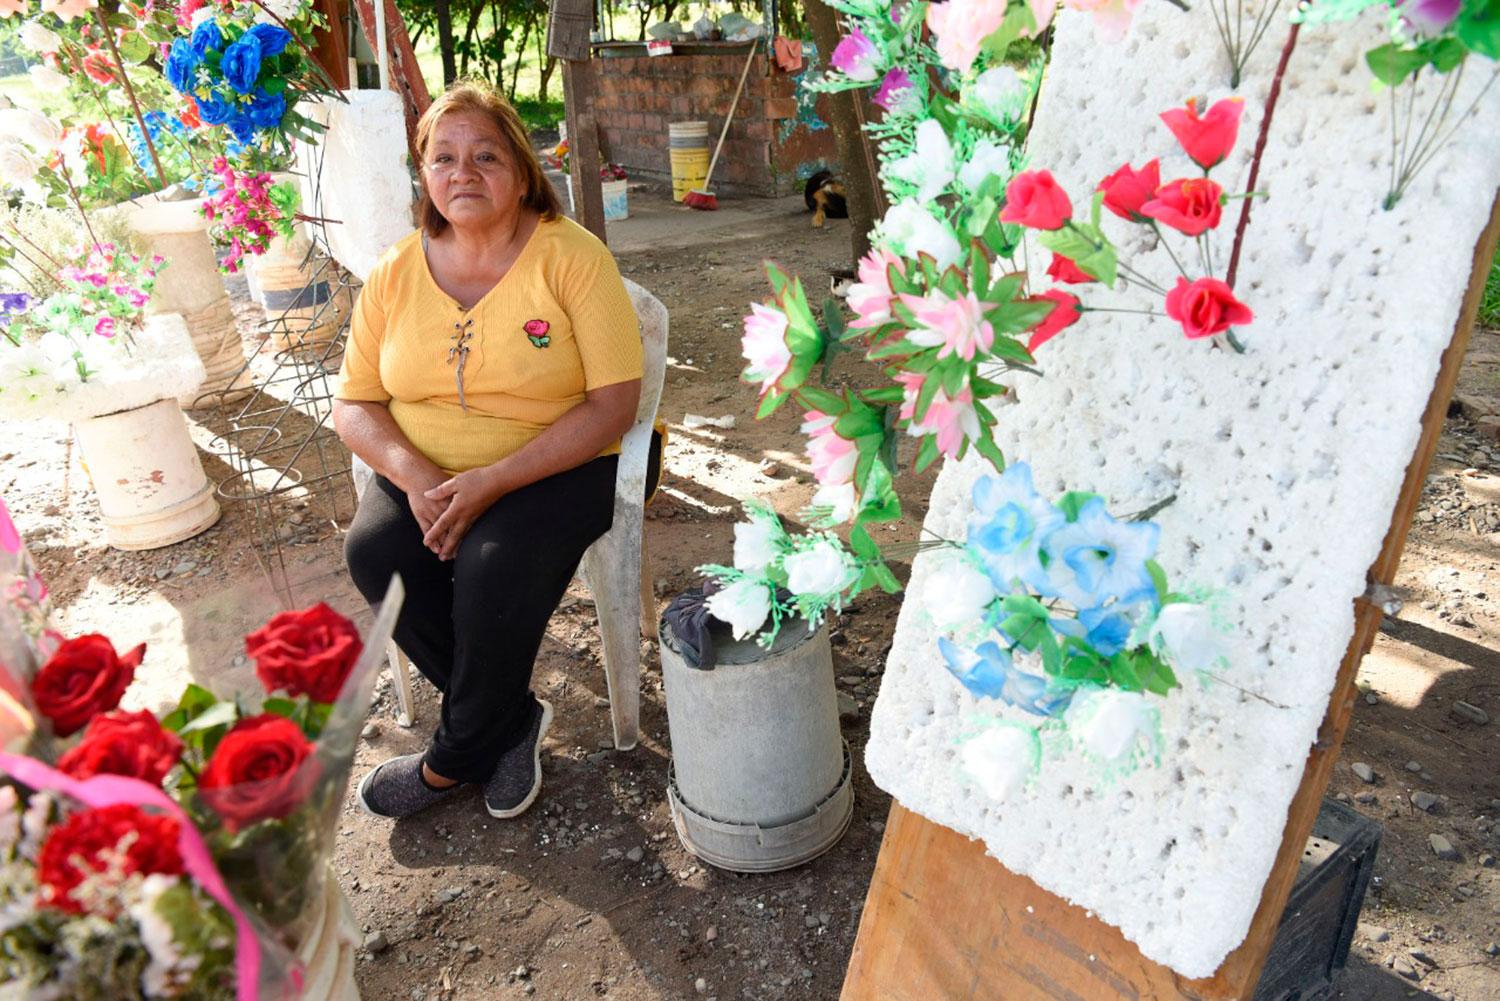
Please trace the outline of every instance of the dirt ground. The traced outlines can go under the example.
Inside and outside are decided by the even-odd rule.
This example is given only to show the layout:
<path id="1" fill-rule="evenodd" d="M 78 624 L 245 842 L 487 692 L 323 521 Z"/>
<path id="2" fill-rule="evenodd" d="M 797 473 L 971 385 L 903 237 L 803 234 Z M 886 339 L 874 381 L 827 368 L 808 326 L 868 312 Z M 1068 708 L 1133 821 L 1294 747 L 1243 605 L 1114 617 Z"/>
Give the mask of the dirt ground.
<path id="1" fill-rule="evenodd" d="M 847 738 L 855 754 L 856 814 L 846 837 L 826 856 L 788 873 L 742 877 L 705 867 L 682 849 L 673 833 L 664 792 L 670 745 L 655 646 L 643 642 L 642 744 L 630 753 L 613 752 L 593 608 L 586 588 L 576 583 L 552 623 L 535 672 L 535 688 L 559 709 L 544 750 L 546 787 L 537 807 L 515 822 L 489 819 L 475 793 L 398 824 L 372 819 L 350 804 L 341 820 L 333 864 L 366 936 L 358 976 L 364 997 L 378 1000 L 501 999 L 837 998 L 890 802 L 862 770 L 862 751 L 899 604 L 893 597 L 863 597 L 838 621 L 832 639 Z M 1352 999 L 1442 998 L 1475 1001 L 1500 997 L 1500 742 L 1500 447 L 1481 411 L 1500 395 L 1500 333 L 1477 337 L 1463 389 L 1467 407 L 1454 409 L 1408 545 L 1399 583 L 1404 609 L 1389 622 L 1359 673 L 1363 691 L 1330 791 L 1385 827 L 1378 860 L 1351 958 L 1334 996 Z M 792 517 L 812 494 L 792 413 L 754 422 L 752 392 L 737 381 L 739 316 L 766 291 L 756 263 L 770 255 L 820 289 L 848 256 L 847 223 L 812 231 L 798 200 L 727 206 L 723 219 L 692 217 L 635 192 L 636 218 L 611 232 L 624 273 L 655 293 L 671 310 L 671 356 L 661 413 L 672 424 L 663 490 L 648 513 L 647 540 L 660 603 L 697 580 L 693 567 L 729 558 L 738 498 L 758 494 Z M 277 598 L 251 548 L 256 526 L 246 504 L 229 504 L 219 525 L 189 542 L 144 554 L 105 548 L 88 481 L 63 425 L 8 426 L 0 450 L 0 489 L 51 585 L 64 631 L 95 630 L 154 645 L 131 705 L 157 707 L 177 694 L 186 675 L 229 683 L 247 674 L 238 638 L 277 610 Z M 352 614 L 358 599 L 339 573 L 339 537 L 314 508 L 277 511 L 298 603 L 324 598 Z M 411 730 L 396 725 L 393 690 L 384 677 L 355 763 L 356 776 L 389 756 L 419 750 L 437 717 L 436 693 L 417 677 L 418 720 Z M 924 513 L 931 475 L 903 482 L 909 520 L 887 538 L 911 539 Z M 687 414 L 734 418 L 733 429 L 683 426 Z M 204 465 L 213 480 L 233 471 L 208 453 Z M 207 449 L 217 428 L 206 418 L 193 431 Z M 1454 714 L 1459 701 L 1480 709 L 1487 723 Z M 1437 856 L 1430 835 L 1446 837 L 1457 857 Z M 237 301 L 248 334 L 256 316 L 242 294 Z"/>

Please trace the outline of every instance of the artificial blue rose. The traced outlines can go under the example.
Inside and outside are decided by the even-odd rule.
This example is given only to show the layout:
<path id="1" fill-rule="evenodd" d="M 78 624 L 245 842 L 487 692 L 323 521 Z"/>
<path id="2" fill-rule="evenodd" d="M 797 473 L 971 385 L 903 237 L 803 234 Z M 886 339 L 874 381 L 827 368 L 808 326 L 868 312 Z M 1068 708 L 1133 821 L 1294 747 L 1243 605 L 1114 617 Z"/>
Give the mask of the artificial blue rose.
<path id="1" fill-rule="evenodd" d="M 220 68 L 225 79 L 234 90 L 241 94 L 251 94 L 255 89 L 261 66 L 262 52 L 260 41 L 253 35 L 247 33 L 227 48 L 224 52 Z"/>
<path id="2" fill-rule="evenodd" d="M 196 72 L 201 60 L 187 40 L 179 38 L 173 42 L 166 63 L 164 73 L 169 83 L 179 92 L 187 93 L 192 89 Z"/>
<path id="3" fill-rule="evenodd" d="M 1042 543 L 1048 575 L 1038 588 L 1045 596 L 1062 598 L 1080 610 L 1105 605 L 1112 599 L 1136 601 L 1155 588 L 1146 564 L 1155 554 L 1161 531 L 1151 522 L 1122 522 L 1109 515 L 1102 498 L 1088 500 L 1079 511 L 1077 519 L 1052 531 Z"/>
<path id="4" fill-rule="evenodd" d="M 1032 583 L 1042 576 L 1040 555 L 1043 538 L 1064 522 L 1062 513 L 1035 492 L 1031 471 L 1027 463 L 1010 464 L 1000 476 L 986 476 L 977 481 L 972 492 L 974 510 L 968 525 L 968 542 L 978 553 L 996 588 L 1003 593 L 1012 589 L 1016 582 Z"/>
<path id="5" fill-rule="evenodd" d="M 213 20 L 209 19 L 204 21 L 195 29 L 190 37 L 190 44 L 193 52 L 201 60 L 209 51 L 219 51 L 223 49 L 224 38 L 217 25 Z"/>
<path id="6" fill-rule="evenodd" d="M 237 111 L 226 121 L 226 127 L 239 143 L 249 143 L 253 140 L 257 130 L 249 114 L 242 111 Z"/>
<path id="7" fill-rule="evenodd" d="M 261 53 L 264 58 L 270 58 L 278 55 L 286 49 L 291 42 L 293 37 L 290 32 L 278 25 L 269 23 L 257 23 L 247 30 L 245 34 L 255 36 L 261 47 Z"/>
<path id="8" fill-rule="evenodd" d="M 279 94 L 273 95 L 260 91 L 249 106 L 247 114 L 250 122 L 257 131 L 279 128 L 287 109 L 285 97 Z"/>
<path id="9" fill-rule="evenodd" d="M 206 96 L 194 95 L 194 100 L 198 108 L 200 118 L 206 125 L 223 125 L 230 121 L 237 113 L 237 106 L 217 91 L 212 91 Z"/>

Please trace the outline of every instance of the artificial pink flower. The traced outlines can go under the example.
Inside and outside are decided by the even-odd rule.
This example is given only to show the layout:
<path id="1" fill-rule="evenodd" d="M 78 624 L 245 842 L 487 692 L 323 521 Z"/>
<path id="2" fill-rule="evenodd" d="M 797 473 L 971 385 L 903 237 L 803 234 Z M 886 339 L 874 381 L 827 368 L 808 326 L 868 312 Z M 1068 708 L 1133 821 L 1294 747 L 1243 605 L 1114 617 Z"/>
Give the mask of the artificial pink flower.
<path id="1" fill-rule="evenodd" d="M 1180 276 L 1175 287 L 1166 295 L 1165 305 L 1167 315 L 1180 323 L 1186 336 L 1191 339 L 1213 336 L 1235 326 L 1253 322 L 1253 311 L 1235 298 L 1230 287 L 1222 280 L 1204 277 L 1191 282 Z"/>
<path id="2" fill-rule="evenodd" d="M 1199 116 L 1195 99 L 1189 97 L 1184 108 L 1175 108 L 1161 113 L 1160 117 L 1177 139 L 1188 156 L 1206 170 L 1225 159 L 1235 144 L 1244 102 L 1242 98 L 1235 97 L 1221 100 L 1213 104 L 1203 116 Z"/>
<path id="3" fill-rule="evenodd" d="M 790 366 L 792 354 L 786 343 L 788 324 L 787 316 L 780 310 L 754 302 L 751 314 L 743 318 L 742 356 L 749 362 L 743 374 L 745 381 L 759 384 L 762 397 L 774 388 Z"/>
<path id="4" fill-rule="evenodd" d="M 1031 298 L 1052 301 L 1055 305 L 1045 318 L 1031 329 L 1027 345 L 1028 352 L 1034 353 L 1037 348 L 1055 336 L 1063 330 L 1077 322 L 1081 315 L 1079 298 L 1059 289 L 1051 289 Z"/>
<path id="5" fill-rule="evenodd" d="M 816 410 L 810 410 L 806 414 L 800 430 L 809 438 L 806 450 L 817 482 L 825 486 L 838 486 L 852 481 L 858 461 L 858 451 L 854 443 L 839 435 L 834 427 L 838 418 Z"/>
<path id="6" fill-rule="evenodd" d="M 957 73 L 965 73 L 977 59 L 984 39 L 999 28 L 1004 19 L 1007 4 L 1005 0 L 948 0 L 943 3 L 934 3 L 928 8 L 926 22 L 935 37 L 935 48 L 943 65 Z"/>
<path id="7" fill-rule="evenodd" d="M 1145 0 L 1063 0 L 1064 5 L 1072 9 L 1090 13 L 1093 17 L 1096 34 L 1112 41 L 1122 38 L 1129 26 L 1134 12 Z"/>
<path id="8" fill-rule="evenodd" d="M 1006 190 L 1006 204 L 999 217 L 1002 222 L 1017 224 L 1030 228 L 1045 230 L 1061 229 L 1071 216 L 1072 206 L 1068 197 L 1047 169 L 1018 173 L 1008 184 Z"/>
<path id="9" fill-rule="evenodd" d="M 872 99 L 876 105 L 893 114 L 910 114 L 920 110 L 921 102 L 911 77 L 901 67 L 894 67 L 887 72 Z"/>
<path id="10" fill-rule="evenodd" d="M 994 341 L 994 329 L 985 316 L 993 304 L 980 301 L 972 291 L 953 299 L 939 289 L 925 296 L 902 294 L 901 302 L 912 312 L 916 325 L 906 334 L 907 340 L 923 347 L 942 346 L 937 358 L 956 355 L 970 362 L 977 352 L 988 352 Z"/>
<path id="11" fill-rule="evenodd" d="M 17 14 L 23 14 L 27 11 L 30 0 L 0 0 L 0 18 L 7 18 Z"/>
<path id="12" fill-rule="evenodd" d="M 1461 0 L 1397 0 L 1396 7 L 1404 21 L 1419 34 L 1426 36 L 1432 36 L 1440 33 L 1450 25 L 1459 13 L 1461 6 Z"/>
<path id="13" fill-rule="evenodd" d="M 1145 221 L 1140 212 L 1142 206 L 1153 197 L 1160 184 L 1160 159 L 1153 159 L 1138 171 L 1126 163 L 1099 183 L 1096 190 L 1104 193 L 1103 205 L 1122 219 L 1136 222 Z"/>
<path id="14" fill-rule="evenodd" d="M 874 248 L 858 263 L 858 282 L 850 287 L 847 294 L 847 302 L 857 315 L 850 325 L 851 329 L 872 330 L 891 322 L 890 306 L 894 294 L 891 282 L 891 268 L 899 275 L 905 275 L 902 259 L 887 250 Z"/>
<path id="15" fill-rule="evenodd" d="M 1222 219 L 1223 192 L 1221 186 L 1207 177 L 1171 181 L 1160 188 L 1153 199 L 1141 207 L 1141 214 L 1194 237 L 1216 227 Z"/>
<path id="16" fill-rule="evenodd" d="M 117 332 L 117 323 L 114 317 L 108 316 L 100 316 L 96 322 L 94 332 L 98 336 L 106 338 L 113 338 Z"/>
<path id="17" fill-rule="evenodd" d="M 41 13 L 53 13 L 65 22 L 71 22 L 74 18 L 83 16 L 96 7 L 96 0 L 41 0 Z"/>
<path id="18" fill-rule="evenodd" d="M 2 498 L 0 498 L 0 549 L 7 553 L 12 554 L 19 552 L 21 547 L 21 539 L 17 529 Z"/>
<path id="19" fill-rule="evenodd" d="M 853 81 L 872 82 L 880 75 L 880 54 L 871 40 L 856 26 L 850 34 L 843 37 L 834 49 L 829 61 L 831 66 Z"/>
<path id="20" fill-rule="evenodd" d="M 944 456 L 955 457 L 967 440 L 977 440 L 982 431 L 970 388 L 966 384 L 955 397 L 949 397 L 940 387 L 933 396 L 921 421 L 915 419 L 916 406 L 926 377 L 921 373 L 901 372 L 894 377 L 902 385 L 905 392 L 898 418 L 909 421 L 907 432 L 910 436 L 920 437 L 930 434 L 935 436 L 938 449 Z"/>
<path id="21" fill-rule="evenodd" d="M 1065 256 L 1054 253 L 1051 263 L 1045 273 L 1055 281 L 1071 284 L 1082 284 L 1098 281 L 1095 277 L 1080 269 L 1073 260 Z"/>

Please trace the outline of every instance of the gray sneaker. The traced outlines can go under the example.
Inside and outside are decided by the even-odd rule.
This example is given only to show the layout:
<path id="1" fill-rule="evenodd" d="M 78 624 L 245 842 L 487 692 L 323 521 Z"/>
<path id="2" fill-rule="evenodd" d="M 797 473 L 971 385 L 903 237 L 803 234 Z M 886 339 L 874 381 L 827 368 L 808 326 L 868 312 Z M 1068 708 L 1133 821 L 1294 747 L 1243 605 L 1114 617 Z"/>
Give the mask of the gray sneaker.
<path id="1" fill-rule="evenodd" d="M 542 784 L 540 757 L 541 744 L 553 718 L 553 708 L 545 699 L 538 699 L 527 734 L 520 743 L 502 755 L 492 776 L 485 785 L 484 794 L 486 808 L 491 816 L 502 819 L 514 818 L 525 812 L 539 795 Z"/>
<path id="2" fill-rule="evenodd" d="M 451 797 L 463 787 L 463 783 L 436 790 L 424 781 L 421 770 L 423 754 L 417 753 L 390 759 L 375 768 L 362 779 L 357 790 L 357 800 L 366 813 L 383 818 L 401 818 L 413 815 Z"/>

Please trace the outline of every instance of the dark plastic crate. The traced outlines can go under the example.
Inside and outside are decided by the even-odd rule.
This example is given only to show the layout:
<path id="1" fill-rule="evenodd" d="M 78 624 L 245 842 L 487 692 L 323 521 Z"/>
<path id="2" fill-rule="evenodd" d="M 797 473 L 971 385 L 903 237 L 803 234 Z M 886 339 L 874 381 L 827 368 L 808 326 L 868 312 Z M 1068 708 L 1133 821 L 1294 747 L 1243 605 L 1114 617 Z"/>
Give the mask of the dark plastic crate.
<path id="1" fill-rule="evenodd" d="M 1340 802 L 1325 799 L 1302 857 L 1299 872 L 1254 996 L 1254 1001 L 1318 1001 L 1331 995 L 1334 980 L 1344 967 L 1373 869 L 1382 832 L 1381 825 Z"/>

